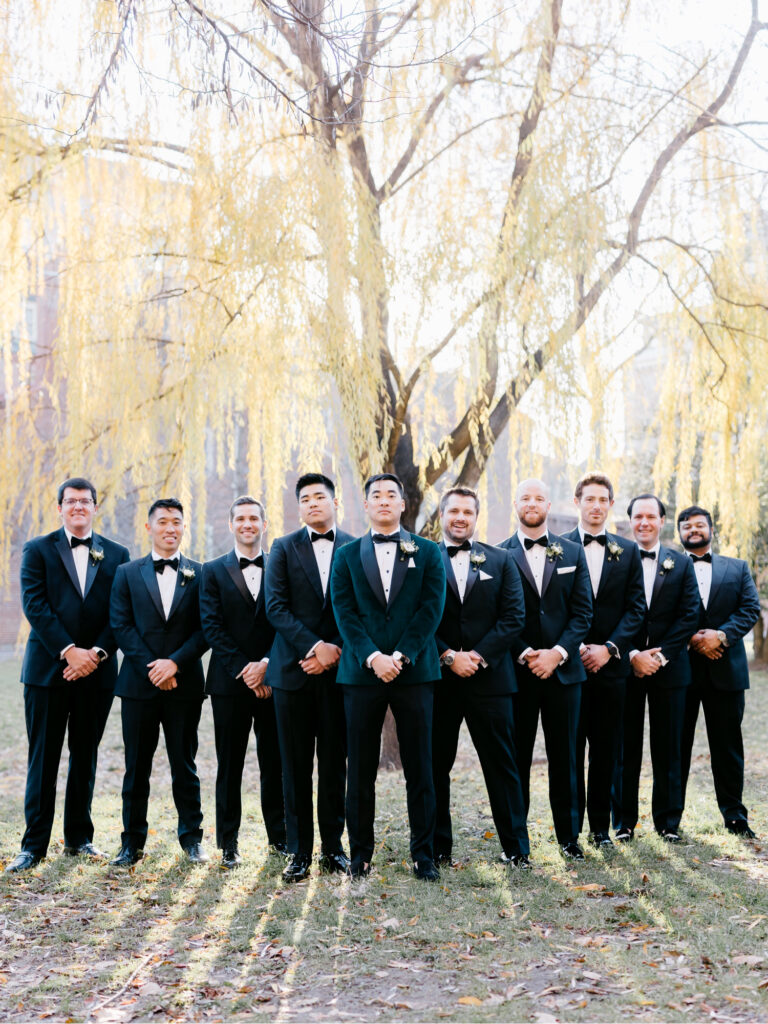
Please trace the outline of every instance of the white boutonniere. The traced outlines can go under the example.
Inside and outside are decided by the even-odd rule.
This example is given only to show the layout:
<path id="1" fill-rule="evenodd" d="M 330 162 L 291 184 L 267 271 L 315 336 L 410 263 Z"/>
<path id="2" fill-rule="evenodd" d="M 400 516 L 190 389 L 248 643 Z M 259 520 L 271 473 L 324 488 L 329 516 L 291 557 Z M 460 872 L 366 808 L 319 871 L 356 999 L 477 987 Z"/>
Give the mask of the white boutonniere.
<path id="1" fill-rule="evenodd" d="M 104 553 L 102 549 L 92 547 L 90 550 L 90 557 L 94 565 L 96 565 L 104 559 Z"/>
<path id="2" fill-rule="evenodd" d="M 609 562 L 618 561 L 623 553 L 623 549 L 620 545 L 613 541 L 607 543 L 607 557 Z"/>
<path id="3" fill-rule="evenodd" d="M 671 571 L 674 567 L 674 561 L 671 557 L 667 556 L 662 563 L 659 572 L 660 575 L 665 575 Z"/>
<path id="4" fill-rule="evenodd" d="M 553 542 L 546 547 L 545 552 L 547 559 L 552 562 L 563 557 L 563 550 L 561 545 L 557 542 Z"/>
<path id="5" fill-rule="evenodd" d="M 186 566 L 180 569 L 181 577 L 180 586 L 184 586 L 188 582 L 192 580 L 196 576 L 194 569 Z"/>
<path id="6" fill-rule="evenodd" d="M 411 558 L 418 550 L 418 545 L 412 540 L 407 541 L 402 538 L 399 543 L 399 546 L 401 553 L 400 561 L 405 561 L 406 557 Z"/>
<path id="7" fill-rule="evenodd" d="M 486 562 L 486 556 L 484 552 L 480 551 L 472 551 L 470 554 L 470 562 L 474 570 L 478 571 L 480 566 Z"/>

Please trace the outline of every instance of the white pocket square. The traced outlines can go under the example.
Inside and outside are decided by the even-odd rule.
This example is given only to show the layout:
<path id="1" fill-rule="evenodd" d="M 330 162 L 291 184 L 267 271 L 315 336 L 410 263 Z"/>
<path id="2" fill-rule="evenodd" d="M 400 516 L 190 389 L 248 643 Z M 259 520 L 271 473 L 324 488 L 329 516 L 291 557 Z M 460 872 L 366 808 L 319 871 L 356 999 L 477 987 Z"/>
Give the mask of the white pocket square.
<path id="1" fill-rule="evenodd" d="M 575 572 L 577 566 L 565 566 L 563 567 L 557 567 L 557 574 L 565 574 Z"/>
<path id="2" fill-rule="evenodd" d="M 489 580 L 493 578 L 490 574 L 487 573 L 482 570 L 480 570 L 479 574 L 479 578 L 482 580 Z"/>
<path id="3" fill-rule="evenodd" d="M 407 569 L 416 568 L 415 562 L 413 558 L 409 558 L 408 564 Z"/>

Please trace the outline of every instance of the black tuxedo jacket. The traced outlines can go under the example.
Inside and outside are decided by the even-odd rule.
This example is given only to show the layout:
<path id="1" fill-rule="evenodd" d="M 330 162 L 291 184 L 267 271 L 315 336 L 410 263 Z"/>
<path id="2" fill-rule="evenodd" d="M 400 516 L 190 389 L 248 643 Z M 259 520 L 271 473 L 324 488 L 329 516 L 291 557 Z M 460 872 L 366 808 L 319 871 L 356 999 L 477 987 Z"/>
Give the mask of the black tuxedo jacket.
<path id="1" fill-rule="evenodd" d="M 643 577 L 639 548 L 635 542 L 614 534 L 606 532 L 607 543 L 597 595 L 593 595 L 593 613 L 592 622 L 584 642 L 603 645 L 609 641 L 615 645 L 620 654 L 620 658 L 612 657 L 594 676 L 601 678 L 624 678 L 631 670 L 628 655 L 643 621 L 646 609 Z M 582 544 L 578 528 L 564 535 L 565 539 Z M 621 555 L 610 555 L 608 544 L 618 545 L 622 550 Z"/>
<path id="2" fill-rule="evenodd" d="M 200 612 L 204 637 L 211 649 L 211 656 L 206 677 L 206 693 L 229 696 L 250 690 L 245 682 L 237 677 L 248 662 L 259 661 L 269 655 L 275 632 L 266 615 L 264 595 L 264 584 L 269 555 L 263 552 L 264 564 L 259 592 L 255 602 L 248 588 L 236 552 L 232 551 L 203 565 L 200 586 Z"/>
<path id="3" fill-rule="evenodd" d="M 110 594 L 117 567 L 131 558 L 126 548 L 94 532 L 88 563 L 84 596 L 81 591 L 73 556 L 65 532 L 62 528 L 54 532 L 31 540 L 24 545 L 21 566 L 21 596 L 24 613 L 31 627 L 22 665 L 21 681 L 26 685 L 45 687 L 72 685 L 63 679 L 66 662 L 60 659 L 61 651 L 72 644 L 87 649 L 94 647 L 102 648 L 109 656 L 86 679 L 112 690 L 117 674 L 115 655 L 117 645 L 109 622 Z"/>
<path id="4" fill-rule="evenodd" d="M 115 638 L 124 655 L 115 691 L 118 696 L 136 699 L 151 699 L 161 695 L 176 700 L 202 699 L 204 692 L 204 676 L 201 658 L 207 647 L 200 622 L 199 587 L 202 565 L 181 555 L 173 599 L 168 620 L 164 615 L 157 577 L 151 553 L 119 568 L 113 585 L 110 616 Z M 178 665 L 177 688 L 162 692 L 149 681 L 147 664 L 158 658 L 170 658 Z M 184 570 L 195 574 L 185 578 Z"/>
<path id="5" fill-rule="evenodd" d="M 275 689 L 299 690 L 311 679 L 298 664 L 320 640 L 341 646 L 341 638 L 332 607 L 330 578 L 325 597 L 307 528 L 303 527 L 297 531 L 276 540 L 271 546 L 269 562 L 264 578 L 267 617 L 276 631 L 265 682 Z M 338 556 L 339 549 L 352 540 L 352 536 L 336 527 L 331 567 Z"/>
<path id="6" fill-rule="evenodd" d="M 644 680 L 651 686 L 670 689 L 689 685 L 691 676 L 687 648 L 690 639 L 698 627 L 700 600 L 698 587 L 691 559 L 679 551 L 661 545 L 658 554 L 650 607 L 646 609 L 644 619 L 632 647 L 640 651 L 658 647 L 669 663 Z M 670 569 L 663 568 L 666 561 L 673 563 Z"/>
<path id="7" fill-rule="evenodd" d="M 398 550 L 395 557 L 389 599 L 386 599 L 370 532 L 344 547 L 335 559 L 331 583 L 334 607 L 344 642 L 338 670 L 338 682 L 347 685 L 370 685 L 380 682 L 373 671 L 365 662 L 377 650 L 390 655 L 398 649 L 409 661 L 397 679 L 398 684 L 417 684 L 439 680 L 441 672 L 435 634 L 441 620 L 445 599 L 446 578 L 438 546 L 432 541 L 412 535 L 400 528 L 401 541 L 416 543 L 417 549 L 411 556 Z"/>
<path id="8" fill-rule="evenodd" d="M 488 544 L 473 541 L 470 556 L 484 556 L 485 561 L 476 568 L 470 563 L 463 603 L 460 599 L 452 562 L 444 542 L 439 545 L 446 574 L 446 599 L 442 619 L 437 632 L 438 653 L 449 649 L 478 652 L 488 665 L 467 678 L 458 678 L 447 666 L 442 669 L 443 679 L 457 683 L 480 695 L 513 693 L 518 689 L 510 648 L 525 625 L 525 607 L 522 586 L 518 570 L 510 553 Z"/>
<path id="9" fill-rule="evenodd" d="M 749 677 L 746 653 L 743 638 L 760 618 L 760 601 L 758 592 L 746 562 L 742 560 L 713 554 L 711 586 L 707 609 L 700 601 L 698 629 L 712 629 L 725 631 L 728 644 L 719 660 L 711 660 L 690 650 L 689 654 L 694 675 L 709 680 L 716 689 L 738 691 L 749 689 Z"/>
<path id="10" fill-rule="evenodd" d="M 542 594 L 538 593 L 524 550 L 516 532 L 499 546 L 511 552 L 521 574 L 525 605 L 525 626 L 511 647 L 518 679 L 523 672 L 530 678 L 530 670 L 524 665 L 519 665 L 517 660 L 526 648 L 549 649 L 559 646 L 568 652 L 568 659 L 556 669 L 552 677 L 564 684 L 573 684 L 584 681 L 586 673 L 578 651 L 587 634 L 592 618 L 592 592 L 589 574 L 582 545 L 549 534 L 550 543 L 559 543 L 563 550 L 562 557 L 546 558 L 542 584 Z"/>

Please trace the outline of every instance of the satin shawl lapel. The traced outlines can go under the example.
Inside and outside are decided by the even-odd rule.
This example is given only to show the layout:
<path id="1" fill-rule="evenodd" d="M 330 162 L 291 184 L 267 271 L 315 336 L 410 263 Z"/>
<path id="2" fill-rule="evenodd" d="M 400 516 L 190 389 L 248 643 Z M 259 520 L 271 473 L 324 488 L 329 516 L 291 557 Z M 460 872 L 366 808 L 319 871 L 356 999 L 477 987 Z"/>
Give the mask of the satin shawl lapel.
<path id="1" fill-rule="evenodd" d="M 268 561 L 268 556 L 267 552 L 262 551 L 263 557 L 263 564 L 261 582 L 257 598 L 255 602 L 255 609 L 258 615 L 264 604 L 265 581 L 266 577 L 266 572 Z M 249 590 L 248 592 L 252 600 Z"/>
<path id="2" fill-rule="evenodd" d="M 293 543 L 294 549 L 301 565 L 305 572 L 309 581 L 315 590 L 319 599 L 324 602 L 324 596 L 319 571 L 307 529 L 302 527 L 301 535 Z"/>
<path id="3" fill-rule="evenodd" d="M 466 602 L 473 588 L 479 577 L 480 570 L 480 566 L 476 567 L 472 566 L 471 558 L 472 554 L 482 549 L 476 547 L 473 541 L 472 546 L 469 553 L 470 561 L 466 583 L 464 597 L 464 602 Z"/>
<path id="4" fill-rule="evenodd" d="M 92 533 L 92 547 L 89 553 L 83 598 L 85 600 L 95 579 L 101 560 L 96 560 L 91 557 L 91 552 L 95 549 L 104 551 L 102 539 L 97 534 Z"/>
<path id="5" fill-rule="evenodd" d="M 251 593 L 246 584 L 243 573 L 239 565 L 239 559 L 233 549 L 228 555 L 225 562 L 226 568 L 234 584 L 250 609 L 253 610 L 255 602 Z M 262 584 L 259 591 L 259 597 L 263 589 L 264 570 L 262 570 Z"/>
<path id="6" fill-rule="evenodd" d="M 712 567 L 710 591 L 707 605 L 707 609 L 711 606 L 719 588 L 725 579 L 727 567 L 727 562 L 720 556 L 712 553 Z"/>
<path id="7" fill-rule="evenodd" d="M 185 580 L 182 571 L 185 568 L 191 568 L 193 572 L 195 571 L 183 557 L 179 555 L 180 559 L 179 566 L 176 578 L 176 583 L 173 597 L 168 617 L 169 621 L 174 614 L 185 596 L 187 589 L 191 584 L 192 580 Z"/>
<path id="8" fill-rule="evenodd" d="M 381 579 L 370 531 L 362 537 L 360 545 L 360 556 L 363 569 L 372 592 L 382 606 L 386 607 L 387 603 Z"/>
<path id="9" fill-rule="evenodd" d="M 662 575 L 661 569 L 663 560 L 667 557 L 668 553 L 664 547 L 660 546 L 657 558 L 657 569 L 653 584 L 651 599 L 651 607 L 663 584 L 667 574 L 665 571 Z"/>
<path id="10" fill-rule="evenodd" d="M 537 587 L 524 550 L 517 537 L 515 536 L 509 550 L 511 551 L 522 574 L 538 597 L 539 592 Z"/>
<path id="11" fill-rule="evenodd" d="M 545 555 L 544 568 L 542 582 L 541 597 L 543 598 L 546 592 L 554 572 L 559 559 L 555 557 L 551 559 Z M 548 546 L 551 542 L 551 539 L 548 534 Z"/>
<path id="12" fill-rule="evenodd" d="M 603 564 L 599 580 L 597 591 L 598 596 L 607 579 L 610 568 L 613 563 L 609 562 L 608 553 L 608 545 L 612 539 L 611 535 L 606 530 L 606 545 L 604 549 L 604 553 Z M 625 549 L 622 549 L 626 554 Z M 624 556 L 619 556 L 620 558 Z"/>
<path id="13" fill-rule="evenodd" d="M 55 546 L 69 577 L 75 588 L 79 598 L 83 598 L 71 548 L 69 544 L 63 528 L 61 528 L 59 539 L 55 542 Z"/>
<path id="14" fill-rule="evenodd" d="M 398 546 L 396 552 L 392 575 L 392 582 L 389 596 L 388 607 L 393 604 L 401 589 L 405 581 L 408 570 L 409 563 L 414 556 L 405 555 Z M 400 541 L 411 541 L 411 535 L 401 527 L 400 532 Z"/>
<path id="15" fill-rule="evenodd" d="M 453 568 L 452 559 L 449 557 L 445 543 L 441 542 L 440 546 L 442 558 L 446 575 L 447 582 L 460 604 L 461 600 L 458 590 L 458 588 Z"/>
<path id="16" fill-rule="evenodd" d="M 161 597 L 157 580 L 157 574 L 154 569 L 152 555 L 148 554 L 140 565 L 139 570 L 145 584 L 152 600 L 162 620 L 165 621 L 165 615 Z"/>

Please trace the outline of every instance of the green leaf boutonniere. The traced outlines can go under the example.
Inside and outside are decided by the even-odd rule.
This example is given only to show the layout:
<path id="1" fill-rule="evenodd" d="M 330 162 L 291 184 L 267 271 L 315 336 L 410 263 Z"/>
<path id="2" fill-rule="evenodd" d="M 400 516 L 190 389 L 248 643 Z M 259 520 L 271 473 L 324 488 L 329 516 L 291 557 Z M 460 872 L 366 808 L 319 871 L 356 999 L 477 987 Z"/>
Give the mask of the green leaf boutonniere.
<path id="1" fill-rule="evenodd" d="M 196 576 L 194 569 L 187 567 L 182 567 L 180 571 L 181 575 L 180 586 L 184 586 L 188 582 L 192 580 Z"/>
<path id="2" fill-rule="evenodd" d="M 418 546 L 414 541 L 401 539 L 399 543 L 399 546 L 401 553 L 400 561 L 404 561 L 406 557 L 411 558 L 418 550 Z"/>
<path id="3" fill-rule="evenodd" d="M 607 543 L 607 558 L 609 562 L 618 561 L 623 553 L 623 548 L 613 540 Z"/>
<path id="4" fill-rule="evenodd" d="M 547 559 L 552 562 L 563 557 L 563 550 L 561 545 L 557 542 L 553 542 L 546 547 L 545 552 Z"/>
<path id="5" fill-rule="evenodd" d="M 94 565 L 96 565 L 104 559 L 104 553 L 102 549 L 92 547 L 90 550 L 90 557 Z"/>
<path id="6" fill-rule="evenodd" d="M 486 562 L 486 556 L 484 552 L 480 551 L 472 551 L 470 554 L 470 562 L 474 570 L 478 571 L 480 566 Z"/>
<path id="7" fill-rule="evenodd" d="M 674 567 L 674 560 L 668 556 L 662 563 L 659 572 L 660 575 L 665 575 L 671 571 Z"/>

